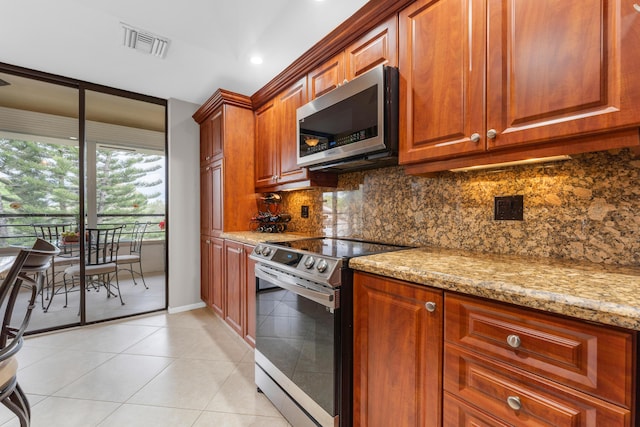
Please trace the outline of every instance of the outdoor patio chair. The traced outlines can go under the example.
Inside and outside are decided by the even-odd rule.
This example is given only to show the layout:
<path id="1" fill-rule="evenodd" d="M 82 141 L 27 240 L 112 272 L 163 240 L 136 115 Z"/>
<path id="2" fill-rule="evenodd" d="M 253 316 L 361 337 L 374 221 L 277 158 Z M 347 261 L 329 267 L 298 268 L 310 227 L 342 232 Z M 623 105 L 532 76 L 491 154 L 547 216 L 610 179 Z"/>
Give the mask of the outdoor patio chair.
<path id="1" fill-rule="evenodd" d="M 119 267 L 119 270 L 124 270 L 130 272 L 135 286 L 136 284 L 135 275 L 139 275 L 141 277 L 143 284 L 146 289 L 149 289 L 145 281 L 142 268 L 141 259 L 142 253 L 143 239 L 148 223 L 140 223 L 136 222 L 133 227 L 131 234 L 130 249 L 130 253 L 127 255 L 119 255 L 117 259 L 117 263 Z M 138 264 L 138 271 L 134 270 L 134 264 Z M 125 268 L 120 266 L 125 265 Z"/>
<path id="2" fill-rule="evenodd" d="M 122 305 L 125 304 L 120 293 L 117 270 L 117 256 L 120 238 L 123 227 L 116 227 L 112 228 L 86 228 L 85 261 L 84 273 L 85 277 L 85 289 L 99 291 L 103 286 L 107 293 L 107 297 L 118 296 Z M 79 279 L 81 275 L 81 265 L 77 264 L 69 267 L 64 271 L 64 279 L 66 284 L 67 278 L 71 278 L 75 283 L 75 279 Z"/>
<path id="3" fill-rule="evenodd" d="M 78 245 L 63 245 L 63 233 L 75 230 L 76 226 L 70 223 L 62 224 L 32 224 L 36 237 L 45 240 L 62 248 L 62 252 L 54 258 L 51 267 L 51 272 L 47 271 L 46 284 L 42 289 L 41 294 L 41 302 L 44 312 L 47 312 L 53 300 L 53 298 L 60 289 L 56 289 L 56 277 L 63 272 L 62 267 L 71 265 L 79 262 Z M 44 303 L 45 299 L 49 301 L 45 307 Z M 63 281 L 59 281 L 61 285 L 64 285 Z M 66 301 L 64 307 L 67 307 Z"/>

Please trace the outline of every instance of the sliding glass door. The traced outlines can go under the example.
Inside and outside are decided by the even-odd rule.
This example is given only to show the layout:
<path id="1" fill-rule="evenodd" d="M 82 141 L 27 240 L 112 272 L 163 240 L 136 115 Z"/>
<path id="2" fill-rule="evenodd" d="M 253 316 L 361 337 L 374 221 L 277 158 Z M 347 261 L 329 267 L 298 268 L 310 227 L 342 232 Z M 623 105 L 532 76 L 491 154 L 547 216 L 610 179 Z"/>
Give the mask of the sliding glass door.
<path id="1" fill-rule="evenodd" d="M 0 65 L 0 257 L 12 256 L 22 246 L 31 246 L 38 236 L 60 247 L 60 254 L 46 274 L 28 330 L 32 332 L 104 320 L 166 308 L 165 240 L 164 226 L 166 199 L 166 102 L 58 77 Z M 95 229 L 104 230 L 109 228 L 118 229 L 118 238 L 109 252 L 117 266 L 106 275 L 89 264 L 106 263 L 106 252 L 97 252 Z"/>
<path id="2" fill-rule="evenodd" d="M 99 259 L 105 254 L 101 253 L 95 261 L 100 262 L 114 261 L 117 265 L 110 274 L 90 275 L 91 271 L 102 271 L 101 267 L 88 266 L 86 273 L 86 320 L 90 322 L 150 311 L 164 308 L 166 299 L 164 227 L 165 199 L 165 106 L 109 94 L 87 90 L 85 96 L 86 125 L 85 146 L 85 166 L 86 188 L 85 207 L 87 228 L 104 230 L 113 229 L 117 255 L 114 259 Z M 93 239 L 102 233 L 94 232 Z"/>

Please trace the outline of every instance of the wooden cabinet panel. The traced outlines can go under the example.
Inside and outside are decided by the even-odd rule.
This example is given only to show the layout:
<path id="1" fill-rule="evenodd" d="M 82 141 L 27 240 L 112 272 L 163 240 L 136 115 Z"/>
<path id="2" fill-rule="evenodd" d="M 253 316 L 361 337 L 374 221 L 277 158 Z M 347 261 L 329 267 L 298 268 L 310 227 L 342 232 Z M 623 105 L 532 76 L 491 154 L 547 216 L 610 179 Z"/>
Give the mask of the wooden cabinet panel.
<path id="1" fill-rule="evenodd" d="M 200 168 L 200 195 L 201 199 L 200 208 L 200 234 L 208 236 L 212 235 L 212 214 L 213 216 L 211 201 L 213 189 L 212 188 L 212 171 L 210 165 L 208 165 Z"/>
<path id="2" fill-rule="evenodd" d="M 223 184 L 223 160 L 220 159 L 216 161 L 208 164 L 200 169 L 200 195 L 201 199 L 200 208 L 200 232 L 202 235 L 211 236 L 217 235 L 223 231 L 223 199 L 224 195 Z"/>
<path id="3" fill-rule="evenodd" d="M 443 426 L 452 427 L 512 427 L 511 425 L 503 422 L 485 413 L 457 398 L 453 395 L 445 391 L 443 401 Z"/>
<path id="4" fill-rule="evenodd" d="M 210 247 L 211 243 L 210 239 L 206 236 L 200 236 L 201 271 L 200 277 L 201 281 L 201 298 L 207 306 L 211 306 L 211 277 L 210 273 L 211 269 L 210 266 L 212 261 L 211 258 L 212 252 Z"/>
<path id="5" fill-rule="evenodd" d="M 244 276 L 244 262 L 243 245 L 232 241 L 226 240 L 224 244 L 225 256 L 225 285 L 226 305 L 225 320 L 238 335 L 243 336 L 243 328 L 242 324 L 243 314 L 243 303 L 242 292 Z"/>
<path id="6" fill-rule="evenodd" d="M 430 159 L 484 151 L 486 146 L 479 140 L 472 140 L 471 135 L 484 133 L 484 43 L 485 37 L 484 2 L 480 0 L 461 2 L 457 0 L 439 0 L 435 1 L 418 1 L 401 12 L 399 25 L 401 42 L 399 58 L 400 78 L 400 145 L 399 159 L 401 163 L 410 163 Z"/>
<path id="7" fill-rule="evenodd" d="M 217 235 L 223 231 L 224 217 L 224 198 L 223 173 L 223 160 L 221 159 L 211 164 L 208 176 L 210 176 L 211 184 L 210 203 L 211 201 L 211 228 L 210 235 Z"/>
<path id="8" fill-rule="evenodd" d="M 276 100 L 274 99 L 257 110 L 255 114 L 256 131 L 255 150 L 256 169 L 255 173 L 256 183 L 256 188 L 263 187 L 275 184 L 278 171 L 278 148 L 277 144 L 278 120 L 276 110 Z"/>
<path id="9" fill-rule="evenodd" d="M 255 269 L 256 261 L 248 257 L 252 252 L 255 246 L 244 244 L 244 270 L 243 303 L 244 307 L 243 328 L 245 341 L 255 348 L 256 326 L 256 288 Z"/>
<path id="10" fill-rule="evenodd" d="M 640 95 L 640 46 L 640 14 L 634 10 L 632 1 L 578 0 L 557 1 L 541 0 L 537 2 L 489 0 L 489 18 L 487 82 L 487 127 L 497 130 L 497 138 L 488 140 L 488 148 L 492 149 L 609 129 L 640 122 L 640 112 L 637 106 Z"/>
<path id="11" fill-rule="evenodd" d="M 527 425 L 563 427 L 581 426 L 586 427 L 596 427 L 600 426 L 621 427 L 631 425 L 630 411 L 599 399 L 575 391 L 567 387 L 512 369 L 509 365 L 493 361 L 479 356 L 477 352 L 468 352 L 449 344 L 445 344 L 444 389 L 456 395 L 511 425 Z"/>
<path id="12" fill-rule="evenodd" d="M 279 131 L 278 131 L 279 151 L 279 162 L 278 183 L 282 184 L 293 181 L 298 181 L 306 179 L 308 174 L 308 168 L 297 167 L 297 153 L 298 147 L 296 109 L 307 102 L 307 91 L 306 78 L 303 78 L 293 85 L 278 98 Z"/>
<path id="13" fill-rule="evenodd" d="M 213 114 L 211 118 L 206 119 L 200 126 L 200 163 L 202 167 L 207 163 L 212 161 L 221 156 L 223 152 L 222 137 L 222 109 L 220 108 Z"/>
<path id="14" fill-rule="evenodd" d="M 362 37 L 355 43 L 348 47 L 345 51 L 345 71 L 346 79 L 349 81 L 379 65 L 398 66 L 398 48 L 397 44 L 398 24 L 398 19 L 395 14 L 386 21 Z"/>
<path id="15" fill-rule="evenodd" d="M 309 83 L 309 98 L 312 100 L 336 88 L 345 81 L 344 58 L 344 51 L 335 56 L 307 74 L 307 78 Z"/>
<path id="16" fill-rule="evenodd" d="M 222 239 L 211 237 L 209 247 L 209 295 L 210 305 L 218 315 L 224 318 L 225 316 L 225 308 L 224 269 L 224 242 Z"/>
<path id="17" fill-rule="evenodd" d="M 224 266 L 224 243 L 223 239 L 216 238 L 212 237 L 210 247 L 211 252 L 210 261 L 210 296 L 211 306 L 218 315 L 224 318 L 226 309 L 225 305 Z"/>
<path id="18" fill-rule="evenodd" d="M 632 404 L 632 377 L 635 345 L 634 338 L 630 333 L 567 319 L 562 319 L 542 313 L 524 310 L 504 305 L 448 294 L 446 298 L 445 340 L 499 359 L 545 377 L 623 405 L 629 409 Z"/>
<path id="19" fill-rule="evenodd" d="M 354 426 L 385 427 L 394 425 L 413 426 L 438 426 L 441 421 L 441 383 L 443 300 L 442 291 L 357 272 L 354 276 L 354 407 L 353 414 Z M 425 306 L 426 301 L 435 303 L 435 311 L 429 312 Z"/>
<path id="20" fill-rule="evenodd" d="M 472 0 L 465 2 L 454 0 L 418 0 L 399 14 L 399 59 L 401 96 L 400 121 L 400 164 L 407 164 L 406 173 L 417 174 L 453 168 L 634 146 L 638 147 L 637 128 L 640 123 L 640 109 L 636 108 L 640 97 L 640 18 L 631 0 L 569 0 L 560 2 L 556 0 L 526 1 Z M 625 134 L 634 130 L 635 138 Z"/>

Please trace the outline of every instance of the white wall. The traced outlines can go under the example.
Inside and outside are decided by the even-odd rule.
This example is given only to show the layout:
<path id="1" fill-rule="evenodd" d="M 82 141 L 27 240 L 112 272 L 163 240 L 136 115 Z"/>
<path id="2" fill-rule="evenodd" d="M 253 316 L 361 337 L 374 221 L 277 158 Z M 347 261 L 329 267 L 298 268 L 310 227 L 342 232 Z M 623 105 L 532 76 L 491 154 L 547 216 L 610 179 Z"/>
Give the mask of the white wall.
<path id="1" fill-rule="evenodd" d="M 167 230 L 169 239 L 168 248 L 169 293 L 168 298 L 169 312 L 176 312 L 204 306 L 200 296 L 200 256 L 199 225 L 199 127 L 191 116 L 200 106 L 175 99 L 168 99 L 168 197 L 169 201 Z"/>

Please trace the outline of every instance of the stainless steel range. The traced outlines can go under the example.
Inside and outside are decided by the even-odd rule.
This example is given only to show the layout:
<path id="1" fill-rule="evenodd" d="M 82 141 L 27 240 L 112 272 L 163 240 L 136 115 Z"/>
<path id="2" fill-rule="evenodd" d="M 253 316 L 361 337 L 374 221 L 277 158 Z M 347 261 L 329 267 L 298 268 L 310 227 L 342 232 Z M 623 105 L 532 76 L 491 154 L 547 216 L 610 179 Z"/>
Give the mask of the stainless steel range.
<path id="1" fill-rule="evenodd" d="M 257 308 L 256 347 L 255 355 L 256 369 L 255 376 L 257 386 L 295 427 L 314 426 L 351 426 L 352 374 L 352 271 L 348 267 L 348 260 L 353 257 L 403 249 L 407 247 L 350 239 L 328 238 L 312 238 L 288 242 L 270 242 L 256 246 L 251 256 L 257 263 L 255 271 L 257 282 L 256 304 Z"/>

